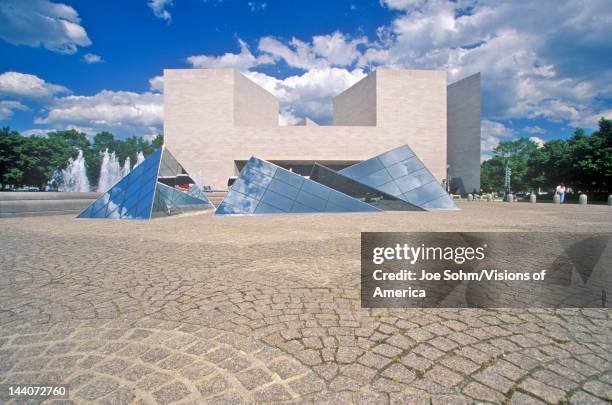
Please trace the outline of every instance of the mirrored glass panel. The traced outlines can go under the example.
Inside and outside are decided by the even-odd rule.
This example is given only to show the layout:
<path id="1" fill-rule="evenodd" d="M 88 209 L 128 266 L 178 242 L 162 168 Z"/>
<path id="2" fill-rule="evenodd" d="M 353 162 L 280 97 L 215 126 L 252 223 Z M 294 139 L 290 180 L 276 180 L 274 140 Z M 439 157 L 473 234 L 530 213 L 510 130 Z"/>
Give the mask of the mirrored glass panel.
<path id="1" fill-rule="evenodd" d="M 327 186 L 333 189 L 383 210 L 397 210 L 408 211 L 413 210 L 422 211 L 422 209 L 416 206 L 384 192 L 361 183 L 355 180 L 340 174 L 322 165 L 316 164 L 313 168 L 310 179 L 316 182 Z M 334 195 L 328 200 L 335 205 L 342 205 L 342 202 L 336 201 Z"/>
<path id="2" fill-rule="evenodd" d="M 212 208 L 212 205 L 201 190 L 197 187 L 182 167 L 164 146 L 157 150 L 110 189 L 87 208 L 79 214 L 78 218 L 136 219 L 150 219 L 153 212 L 160 213 L 176 212 L 188 209 L 201 209 Z M 159 176 L 162 171 L 166 176 Z"/>
<path id="3" fill-rule="evenodd" d="M 242 169 L 238 178 L 230 188 L 227 195 L 216 211 L 216 215 L 238 215 L 292 213 L 332 212 L 358 212 L 379 211 L 378 208 L 321 184 L 284 169 L 273 164 L 256 158 L 251 158 Z"/>
<path id="4" fill-rule="evenodd" d="M 420 207 L 426 210 L 445 209 L 459 209 L 451 197 L 425 166 L 408 145 L 404 145 L 380 155 L 341 170 L 337 173 L 371 187 L 379 191 L 395 197 L 414 206 Z"/>
<path id="5" fill-rule="evenodd" d="M 96 218 L 119 219 L 149 219 L 152 206 L 156 182 L 157 172 L 161 157 L 162 149 L 159 149 L 152 154 L 141 164 L 137 166 L 127 175 L 100 197 L 86 209 L 77 216 L 77 218 Z"/>

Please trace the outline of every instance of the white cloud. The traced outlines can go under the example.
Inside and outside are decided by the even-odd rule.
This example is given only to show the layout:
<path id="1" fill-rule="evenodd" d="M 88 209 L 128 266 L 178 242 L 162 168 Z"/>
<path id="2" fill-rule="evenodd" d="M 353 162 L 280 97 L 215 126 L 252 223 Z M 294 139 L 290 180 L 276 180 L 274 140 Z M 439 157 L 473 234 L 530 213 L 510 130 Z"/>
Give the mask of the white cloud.
<path id="1" fill-rule="evenodd" d="M 168 23 L 170 23 L 172 18 L 170 13 L 166 8 L 173 6 L 173 0 L 149 0 L 148 5 L 152 10 L 156 17 L 166 21 Z"/>
<path id="2" fill-rule="evenodd" d="M 20 134 L 27 137 L 33 136 L 46 137 L 48 132 L 50 132 L 54 131 L 53 129 L 37 128 L 33 128 L 24 131 L 20 131 Z"/>
<path id="3" fill-rule="evenodd" d="M 272 58 L 265 55 L 257 57 L 254 56 L 249 49 L 247 44 L 243 40 L 239 39 L 240 53 L 226 53 L 220 56 L 200 55 L 194 55 L 187 58 L 187 62 L 195 68 L 233 68 L 244 71 L 256 66 L 273 62 Z"/>
<path id="4" fill-rule="evenodd" d="M 483 117 L 493 122 L 518 118 L 542 118 L 575 126 L 593 126 L 599 111 L 606 111 L 605 99 L 612 93 L 612 73 L 605 58 L 593 59 L 592 54 L 603 55 L 612 54 L 612 43 L 603 39 L 612 36 L 612 2 L 597 0 L 584 4 L 571 1 L 511 2 L 496 2 L 469 0 L 380 0 L 382 5 L 398 11 L 388 26 L 378 27 L 376 38 L 354 37 L 339 31 L 326 35 L 316 35 L 309 39 L 292 38 L 287 40 L 270 36 L 260 38 L 255 52 L 251 52 L 242 41 L 240 54 L 227 53 L 221 56 L 199 55 L 187 59 L 195 67 L 235 67 L 244 71 L 251 70 L 262 64 L 262 58 L 269 57 L 265 62 L 283 63 L 306 72 L 301 76 L 315 78 L 309 72 L 319 72 L 334 67 L 350 72 L 357 68 L 369 71 L 378 67 L 395 68 L 437 69 L 447 70 L 450 83 L 477 72 L 482 72 Z M 325 89 L 320 89 L 320 97 L 310 94 L 310 101 L 291 108 L 296 116 L 308 112 L 329 116 L 329 98 Z M 289 91 L 281 79 L 280 93 Z M 267 80 L 271 86 L 278 82 Z M 296 88 L 290 94 L 299 94 Z"/>
<path id="5" fill-rule="evenodd" d="M 403 12 L 389 25 L 385 44 L 380 39 L 378 48 L 369 48 L 360 59 L 361 66 L 377 66 L 443 69 L 449 71 L 449 80 L 453 81 L 478 71 L 482 72 L 482 83 L 484 115 L 491 119 L 532 118 L 540 117 L 559 122 L 580 122 L 593 113 L 598 98 L 608 96 L 612 88 L 612 74 L 609 70 L 609 64 L 592 56 L 612 53 L 612 43 L 603 39 L 612 36 L 612 2 L 597 0 L 585 3 L 545 0 L 537 2 L 495 2 L 468 0 L 455 1 L 439 0 L 424 1 L 402 0 L 382 0 L 381 4 Z"/>
<path id="6" fill-rule="evenodd" d="M 41 46 L 55 52 L 70 54 L 75 53 L 79 47 L 85 47 L 92 44 L 84 27 L 80 25 L 80 19 L 75 9 L 63 3 L 56 3 L 46 0 L 3 0 L 0 4 L 0 37 L 11 44 L 37 47 Z"/>
<path id="7" fill-rule="evenodd" d="M 91 53 L 88 53 L 83 56 L 83 60 L 88 64 L 93 64 L 103 62 L 103 59 L 99 55 Z"/>
<path id="8" fill-rule="evenodd" d="M 29 109 L 28 107 L 21 103 L 17 101 L 7 100 L 3 100 L 5 101 L 0 101 L 0 120 L 10 119 L 14 115 L 14 111 L 17 110 L 25 111 Z"/>
<path id="9" fill-rule="evenodd" d="M 531 134 L 543 134 L 547 132 L 546 130 L 536 125 L 534 126 L 527 126 L 523 128 L 523 131 L 528 133 Z"/>
<path id="10" fill-rule="evenodd" d="M 488 120 L 481 120 L 481 151 L 483 155 L 489 156 L 494 148 L 499 144 L 501 138 L 512 138 L 515 134 L 514 130 L 501 123 Z"/>
<path id="11" fill-rule="evenodd" d="M 69 90 L 63 86 L 50 83 L 34 75 L 10 71 L 0 74 L 0 95 L 4 95 L 20 97 L 30 99 L 46 99 L 58 94 L 69 93 Z"/>
<path id="12" fill-rule="evenodd" d="M 301 120 L 300 118 L 294 115 L 292 111 L 286 110 L 285 111 L 281 111 L 279 114 L 279 125 L 282 126 L 293 126 L 298 124 Z"/>
<path id="13" fill-rule="evenodd" d="M 155 93 L 138 93 L 123 91 L 114 91 L 104 90 L 93 96 L 68 96 L 55 99 L 44 115 L 35 119 L 34 123 L 40 125 L 66 126 L 70 125 L 91 128 L 96 131 L 107 130 L 120 136 L 125 135 L 146 135 L 160 132 L 163 120 L 163 95 Z"/>
<path id="14" fill-rule="evenodd" d="M 288 43 L 273 37 L 264 37 L 259 40 L 258 50 L 273 57 L 276 60 L 282 60 L 290 66 L 306 70 L 314 68 L 323 68 L 333 66 L 343 66 L 348 67 L 354 63 L 361 55 L 358 46 L 367 43 L 367 38 L 359 38 L 353 39 L 338 31 L 328 35 L 323 35 L 313 36 L 312 42 L 305 42 L 295 38 L 291 39 Z"/>
<path id="15" fill-rule="evenodd" d="M 531 137 L 529 139 L 537 144 L 539 149 L 540 148 L 543 147 L 545 142 L 542 138 L 535 136 Z"/>
<path id="16" fill-rule="evenodd" d="M 150 91 L 155 92 L 163 93 L 163 75 L 159 75 L 149 79 L 149 85 Z"/>
<path id="17" fill-rule="evenodd" d="M 599 120 L 603 117 L 607 119 L 612 119 L 612 109 L 605 109 L 595 113 L 582 117 L 578 120 L 572 122 L 571 125 L 574 127 L 594 129 L 598 128 L 598 124 Z"/>
<path id="18" fill-rule="evenodd" d="M 277 97 L 280 105 L 282 123 L 294 124 L 302 118 L 308 117 L 322 123 L 331 121 L 332 109 L 332 98 L 365 77 L 363 70 L 357 68 L 351 71 L 346 69 L 325 67 L 320 69 L 312 69 L 301 75 L 294 75 L 281 80 L 258 72 L 251 72 L 245 73 L 249 78 Z"/>
<path id="19" fill-rule="evenodd" d="M 409 10 L 421 6 L 427 0 L 380 0 L 380 4 L 396 10 Z"/>

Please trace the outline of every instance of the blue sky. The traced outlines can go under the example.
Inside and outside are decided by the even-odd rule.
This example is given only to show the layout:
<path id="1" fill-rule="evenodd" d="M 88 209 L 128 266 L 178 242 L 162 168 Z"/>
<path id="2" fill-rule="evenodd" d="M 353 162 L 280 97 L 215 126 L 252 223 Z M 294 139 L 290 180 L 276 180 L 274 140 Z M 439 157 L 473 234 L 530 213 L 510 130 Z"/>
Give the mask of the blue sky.
<path id="1" fill-rule="evenodd" d="M 482 75 L 482 141 L 484 157 L 499 140 L 527 136 L 542 140 L 569 136 L 576 126 L 592 130 L 600 116 L 612 117 L 612 2 L 606 0 L 515 2 L 472 0 L 367 0 L 363 1 L 211 0 L 136 0 L 124 1 L 54 0 L 0 0 L 0 113 L 0 124 L 29 134 L 74 127 L 91 135 L 106 129 L 121 137 L 132 135 L 150 136 L 161 131 L 163 123 L 163 90 L 161 73 L 164 68 L 190 68 L 235 67 L 277 96 L 281 102 L 280 124 L 291 124 L 305 116 L 323 124 L 331 122 L 331 98 L 377 68 L 425 68 L 447 70 L 449 83 L 480 71 Z"/>

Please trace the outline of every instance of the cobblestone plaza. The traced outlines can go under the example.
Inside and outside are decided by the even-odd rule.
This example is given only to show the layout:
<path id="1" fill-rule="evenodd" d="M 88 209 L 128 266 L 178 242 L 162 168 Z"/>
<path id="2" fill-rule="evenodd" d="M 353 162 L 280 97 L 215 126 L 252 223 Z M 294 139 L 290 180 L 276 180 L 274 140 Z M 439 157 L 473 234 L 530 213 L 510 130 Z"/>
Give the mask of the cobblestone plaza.
<path id="1" fill-rule="evenodd" d="M 611 207 L 599 206 L 475 202 L 460 204 L 461 211 L 325 214 L 255 217 L 218 217 L 209 212 L 159 218 L 148 222 L 118 221 L 78 221 L 69 216 L 2 219 L 0 227 L 0 384 L 69 384 L 70 402 L 114 404 L 125 403 L 278 403 L 433 404 L 490 403 L 531 404 L 568 402 L 574 404 L 606 404 L 612 389 L 610 309 L 360 309 L 360 233 L 364 231 L 499 231 L 612 232 Z"/>

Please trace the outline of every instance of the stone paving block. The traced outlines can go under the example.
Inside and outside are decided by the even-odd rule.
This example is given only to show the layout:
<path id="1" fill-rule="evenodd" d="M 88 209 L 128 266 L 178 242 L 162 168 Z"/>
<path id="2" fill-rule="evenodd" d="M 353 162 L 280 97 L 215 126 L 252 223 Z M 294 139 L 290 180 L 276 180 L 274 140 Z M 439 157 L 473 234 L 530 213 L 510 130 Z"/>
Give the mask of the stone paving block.
<path id="1" fill-rule="evenodd" d="M 224 391 L 232 386 L 227 380 L 222 377 L 217 375 L 210 378 L 198 384 L 197 387 L 199 391 L 203 397 L 210 397 L 214 395 Z"/>
<path id="2" fill-rule="evenodd" d="M 167 404 L 179 401 L 192 393 L 183 383 L 179 382 L 173 382 L 162 387 L 154 392 L 153 391 L 153 395 L 156 400 L 159 404 Z"/>
<path id="3" fill-rule="evenodd" d="M 343 365 L 339 367 L 339 373 L 361 383 L 366 384 L 376 375 L 378 370 L 361 365 L 361 364 L 354 363 L 349 365 Z"/>
<path id="4" fill-rule="evenodd" d="M 302 350 L 292 353 L 297 359 L 306 365 L 311 366 L 317 365 L 322 363 L 322 359 L 318 351 L 310 349 Z"/>
<path id="5" fill-rule="evenodd" d="M 528 378 L 519 385 L 520 388 L 529 393 L 535 396 L 543 399 L 548 402 L 554 403 L 558 403 L 561 399 L 565 397 L 564 391 L 558 389 L 547 385 L 543 383 L 532 378 Z"/>
<path id="6" fill-rule="evenodd" d="M 476 400 L 481 401 L 486 401 L 491 402 L 500 403 L 504 400 L 504 396 L 500 393 L 489 388 L 477 382 L 471 382 L 463 389 L 463 393 Z"/>
<path id="7" fill-rule="evenodd" d="M 387 402 L 387 398 L 383 393 L 373 392 L 358 392 L 353 394 L 352 399 L 355 405 L 376 405 Z"/>
<path id="8" fill-rule="evenodd" d="M 182 376 L 192 381 L 198 381 L 212 373 L 214 371 L 213 367 L 206 364 L 202 362 L 197 361 L 194 363 L 188 364 L 179 371 Z"/>
<path id="9" fill-rule="evenodd" d="M 172 377 L 168 374 L 164 373 L 154 372 L 152 373 L 148 373 L 143 377 L 138 380 L 138 384 L 139 388 L 144 390 L 151 391 L 158 388 L 162 385 L 171 381 Z"/>
<path id="10" fill-rule="evenodd" d="M 319 378 L 316 374 L 310 373 L 303 377 L 290 381 L 288 384 L 291 389 L 297 393 L 303 396 L 315 392 L 320 392 L 326 390 L 326 385 L 323 379 Z"/>
<path id="11" fill-rule="evenodd" d="M 451 355 L 440 359 L 439 363 L 444 365 L 452 370 L 469 375 L 473 373 L 481 367 L 480 365 L 472 361 L 460 356 Z"/>
<path id="12" fill-rule="evenodd" d="M 128 368 L 129 364 L 125 360 L 117 358 L 102 363 L 95 367 L 95 371 L 101 373 L 115 375 L 121 374 L 123 372 Z"/>
<path id="13" fill-rule="evenodd" d="M 160 347 L 156 347 L 149 350 L 140 356 L 140 359 L 145 362 L 152 363 L 156 363 L 169 356 L 172 353 L 168 350 Z"/>
<path id="14" fill-rule="evenodd" d="M 569 399 L 569 403 L 573 405 L 599 405 L 610 404 L 609 400 L 604 400 L 596 397 L 584 391 L 578 391 L 574 393 Z"/>
<path id="15" fill-rule="evenodd" d="M 430 398 L 427 396 L 421 396 L 415 395 L 411 393 L 391 393 L 390 396 L 390 405 L 402 405 L 406 404 L 417 405 L 430 405 Z"/>
<path id="16" fill-rule="evenodd" d="M 86 400 L 92 401 L 102 397 L 110 393 L 118 388 L 119 384 L 115 381 L 111 379 L 105 378 L 97 378 L 90 383 L 86 385 L 77 392 L 79 396 Z"/>
<path id="17" fill-rule="evenodd" d="M 239 373 L 236 376 L 243 386 L 249 391 L 268 383 L 272 381 L 272 379 L 268 372 L 263 369 L 257 368 L 251 368 L 253 369 L 246 370 Z"/>
<path id="18" fill-rule="evenodd" d="M 329 388 L 334 391 L 358 391 L 365 383 L 362 381 L 356 380 L 350 377 L 342 375 L 338 375 L 332 379 L 332 380 L 329 384 Z"/>
<path id="19" fill-rule="evenodd" d="M 444 352 L 441 351 L 435 348 L 434 347 L 424 343 L 422 343 L 415 347 L 414 347 L 412 351 L 425 357 L 432 361 L 437 359 L 444 355 Z"/>
<path id="20" fill-rule="evenodd" d="M 513 385 L 513 381 L 510 380 L 497 373 L 495 369 L 488 368 L 474 375 L 474 378 L 478 381 L 494 389 L 503 393 L 507 393 L 511 389 Z"/>
<path id="21" fill-rule="evenodd" d="M 147 375 L 152 373 L 153 371 L 152 369 L 146 366 L 138 364 L 136 364 L 123 371 L 121 375 L 126 379 L 133 382 L 140 380 L 143 377 Z"/>
<path id="22" fill-rule="evenodd" d="M 588 381 L 582 386 L 583 390 L 591 394 L 603 399 L 607 399 L 612 401 L 612 385 L 606 384 L 599 381 Z"/>
<path id="23" fill-rule="evenodd" d="M 281 401 L 286 401 L 291 399 L 291 395 L 282 385 L 278 384 L 274 384 L 258 389 L 252 393 L 254 400 L 267 403 Z"/>
<path id="24" fill-rule="evenodd" d="M 405 367 L 400 364 L 395 363 L 390 366 L 382 372 L 382 375 L 396 382 L 400 382 L 404 384 L 408 384 L 415 380 L 416 377 L 414 373 Z"/>
<path id="25" fill-rule="evenodd" d="M 409 353 L 401 358 L 401 363 L 408 367 L 418 371 L 423 372 L 432 366 L 433 362 L 422 356 L 418 355 L 414 353 Z"/>
<path id="26" fill-rule="evenodd" d="M 514 392 L 511 398 L 510 403 L 512 405 L 544 405 L 547 403 L 542 401 L 524 393 L 520 392 Z"/>
<path id="27" fill-rule="evenodd" d="M 389 364 L 392 360 L 386 357 L 377 354 L 372 352 L 367 352 L 361 356 L 358 360 L 358 362 L 366 366 L 373 368 L 380 369 Z"/>
<path id="28" fill-rule="evenodd" d="M 126 388 L 120 388 L 110 394 L 99 401 L 99 405 L 125 405 L 132 404 L 135 398 L 135 394 L 130 389 Z"/>
<path id="29" fill-rule="evenodd" d="M 302 373 L 307 370 L 304 366 L 295 361 L 284 359 L 280 359 L 268 365 L 269 369 L 277 374 L 283 379 L 287 379 L 291 377 Z"/>
<path id="30" fill-rule="evenodd" d="M 539 370 L 532 374 L 533 378 L 543 383 L 553 387 L 561 389 L 565 391 L 569 391 L 575 389 L 579 384 L 556 373 L 554 373 L 548 370 Z"/>
<path id="31" fill-rule="evenodd" d="M 457 395 L 436 395 L 431 398 L 432 405 L 469 405 L 473 401 L 470 401 L 464 397 Z"/>

